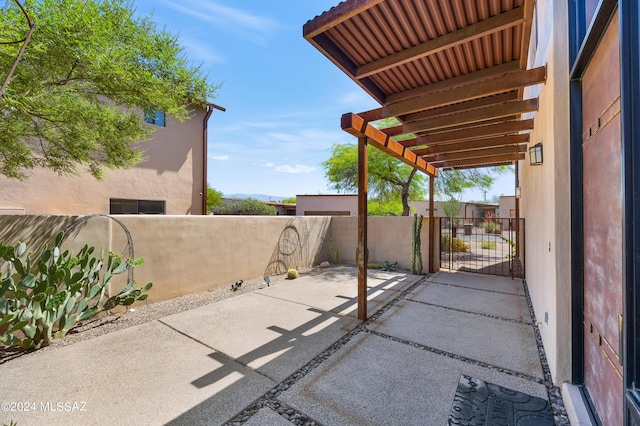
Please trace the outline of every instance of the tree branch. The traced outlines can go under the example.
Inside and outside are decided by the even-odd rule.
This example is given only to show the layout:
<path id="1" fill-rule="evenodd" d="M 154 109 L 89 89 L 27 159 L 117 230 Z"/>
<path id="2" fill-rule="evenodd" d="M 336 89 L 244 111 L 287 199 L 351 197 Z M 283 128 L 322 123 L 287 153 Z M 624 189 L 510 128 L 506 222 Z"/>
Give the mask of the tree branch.
<path id="1" fill-rule="evenodd" d="M 20 8 L 28 23 L 30 28 L 28 33 L 24 40 L 24 42 L 4 82 L 0 88 L 0 101 L 2 98 L 2 96 L 18 64 L 35 29 L 35 23 L 32 22 L 28 14 L 24 8 L 18 0 L 14 0 L 18 7 Z"/>

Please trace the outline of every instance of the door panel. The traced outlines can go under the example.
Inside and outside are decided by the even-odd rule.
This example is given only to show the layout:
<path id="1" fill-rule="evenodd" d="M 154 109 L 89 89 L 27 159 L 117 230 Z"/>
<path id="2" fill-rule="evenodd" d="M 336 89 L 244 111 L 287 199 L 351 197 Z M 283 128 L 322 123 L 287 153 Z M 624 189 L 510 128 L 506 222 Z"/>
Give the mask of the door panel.
<path id="1" fill-rule="evenodd" d="M 585 383 L 600 417 L 605 425 L 623 425 L 623 392 L 622 369 L 619 362 L 619 341 L 618 316 L 623 312 L 622 301 L 622 217 L 621 172 L 620 74 L 618 20 L 616 15 L 610 24 L 583 77 L 583 129 L 584 257 L 584 321 Z"/>

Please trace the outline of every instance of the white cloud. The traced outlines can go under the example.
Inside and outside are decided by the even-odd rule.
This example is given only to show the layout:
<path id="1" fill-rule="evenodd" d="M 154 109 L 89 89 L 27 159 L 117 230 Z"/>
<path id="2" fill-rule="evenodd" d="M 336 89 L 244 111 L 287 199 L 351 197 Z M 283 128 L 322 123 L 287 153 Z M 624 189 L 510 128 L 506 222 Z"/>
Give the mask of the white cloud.
<path id="1" fill-rule="evenodd" d="M 209 154 L 208 157 L 209 158 L 213 160 L 220 161 L 225 161 L 229 159 L 230 158 L 229 155 L 217 155 Z"/>
<path id="2" fill-rule="evenodd" d="M 268 162 L 264 164 L 264 167 L 271 168 L 275 167 L 276 166 L 275 163 L 271 162 Z"/>
<path id="3" fill-rule="evenodd" d="M 304 174 L 312 173 L 316 171 L 315 167 L 298 164 L 294 166 L 286 165 L 275 166 L 275 170 L 282 173 L 288 173 L 293 174 L 306 173 Z"/>
<path id="4" fill-rule="evenodd" d="M 219 63 L 226 62 L 224 58 L 216 53 L 211 47 L 211 45 L 203 42 L 204 41 L 180 35 L 179 39 L 181 45 L 184 46 L 190 60 L 198 67 L 201 63 L 204 65 L 210 65 L 214 63 Z"/>
<path id="5" fill-rule="evenodd" d="M 260 44 L 264 44 L 267 36 L 271 34 L 278 27 L 278 23 L 270 17 L 262 16 L 250 13 L 237 8 L 222 5 L 210 0 L 192 0 L 186 3 L 174 0 L 162 0 L 163 3 L 176 10 L 185 14 L 190 15 L 216 26 L 225 28 L 249 38 Z"/>

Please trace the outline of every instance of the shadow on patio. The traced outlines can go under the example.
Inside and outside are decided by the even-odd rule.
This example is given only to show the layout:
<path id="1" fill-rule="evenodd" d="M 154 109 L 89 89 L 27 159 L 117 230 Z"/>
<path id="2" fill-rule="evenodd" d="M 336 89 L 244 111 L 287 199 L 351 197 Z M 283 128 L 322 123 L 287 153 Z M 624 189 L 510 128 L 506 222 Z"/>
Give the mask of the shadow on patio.
<path id="1" fill-rule="evenodd" d="M 402 424 L 443 425 L 451 417 L 453 425 L 465 416 L 505 416 L 513 422 L 521 418 L 535 418 L 538 424 L 553 424 L 548 406 L 548 391 L 522 281 L 460 273 L 438 273 L 425 278 L 398 272 L 369 271 L 369 306 L 373 316 L 362 324 L 356 319 L 357 271 L 354 267 L 338 266 L 306 274 L 301 278 L 125 330 L 0 365 L 0 393 L 22 401 L 35 401 L 38 409 L 33 412 L 1 412 L 3 422 L 14 420 L 21 424 L 136 424 L 220 424 L 236 422 L 255 425 L 274 424 Z M 40 402 L 84 402 L 85 411 L 55 411 L 41 409 Z M 41 386 L 20 386 L 36 370 Z"/>

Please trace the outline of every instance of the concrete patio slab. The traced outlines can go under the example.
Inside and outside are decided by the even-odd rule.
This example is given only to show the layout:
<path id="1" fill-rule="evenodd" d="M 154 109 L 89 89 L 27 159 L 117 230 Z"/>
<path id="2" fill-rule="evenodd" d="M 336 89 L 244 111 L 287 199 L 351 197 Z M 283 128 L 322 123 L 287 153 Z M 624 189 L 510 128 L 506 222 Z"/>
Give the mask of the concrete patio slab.
<path id="1" fill-rule="evenodd" d="M 386 312 L 373 324 L 368 326 L 373 330 L 462 356 L 536 377 L 544 377 L 539 359 L 533 327 L 529 325 L 486 317 L 481 315 L 443 308 L 403 299 Z"/>
<path id="2" fill-rule="evenodd" d="M 246 422 L 245 421 L 244 426 L 291 426 L 292 423 L 287 420 L 283 417 L 271 409 L 266 407 L 261 409 Z"/>
<path id="3" fill-rule="evenodd" d="M 483 290 L 433 283 L 429 283 L 419 287 L 410 293 L 407 297 L 407 299 L 420 301 L 431 304 L 477 313 L 495 316 L 501 318 L 510 319 L 527 322 L 531 322 L 530 316 L 526 299 L 524 296 L 500 293 L 490 292 Z"/>
<path id="4" fill-rule="evenodd" d="M 538 397 L 546 398 L 545 386 L 527 380 L 449 358 L 373 335 L 362 332 L 326 361 L 281 395 L 280 399 L 292 407 L 310 416 L 324 425 L 446 425 L 460 376 L 463 374 Z"/>
<path id="5" fill-rule="evenodd" d="M 484 275 L 461 272 L 458 271 L 446 272 L 441 271 L 429 277 L 427 281 L 443 284 L 447 284 L 470 288 L 520 295 L 525 295 L 521 279 L 518 278 L 512 279 L 508 277 L 501 277 L 489 275 Z"/>
<path id="6" fill-rule="evenodd" d="M 321 281 L 317 272 L 308 276 L 302 275 L 299 279 L 281 282 L 277 286 L 265 288 L 255 293 L 305 305 L 325 311 L 330 311 L 343 315 L 357 316 L 357 268 L 335 267 L 324 270 Z M 424 277 L 404 273 L 377 271 L 373 270 L 368 273 L 368 311 L 370 315 L 376 312 L 403 291 Z"/>
<path id="7" fill-rule="evenodd" d="M 255 370 L 279 383 L 294 371 L 302 366 L 359 324 L 355 318 L 342 316 L 303 305 L 256 293 L 249 293 L 244 295 L 189 311 L 163 318 L 162 322 L 179 331 Z"/>
<path id="8" fill-rule="evenodd" d="M 0 425 L 14 421 L 19 425 L 120 424 L 221 424 L 274 386 L 274 382 L 154 320 L 148 323 L 61 348 L 44 351 L 0 365 L 0 393 L 2 401 L 33 402 L 34 412 L 14 412 L 0 411 Z"/>

